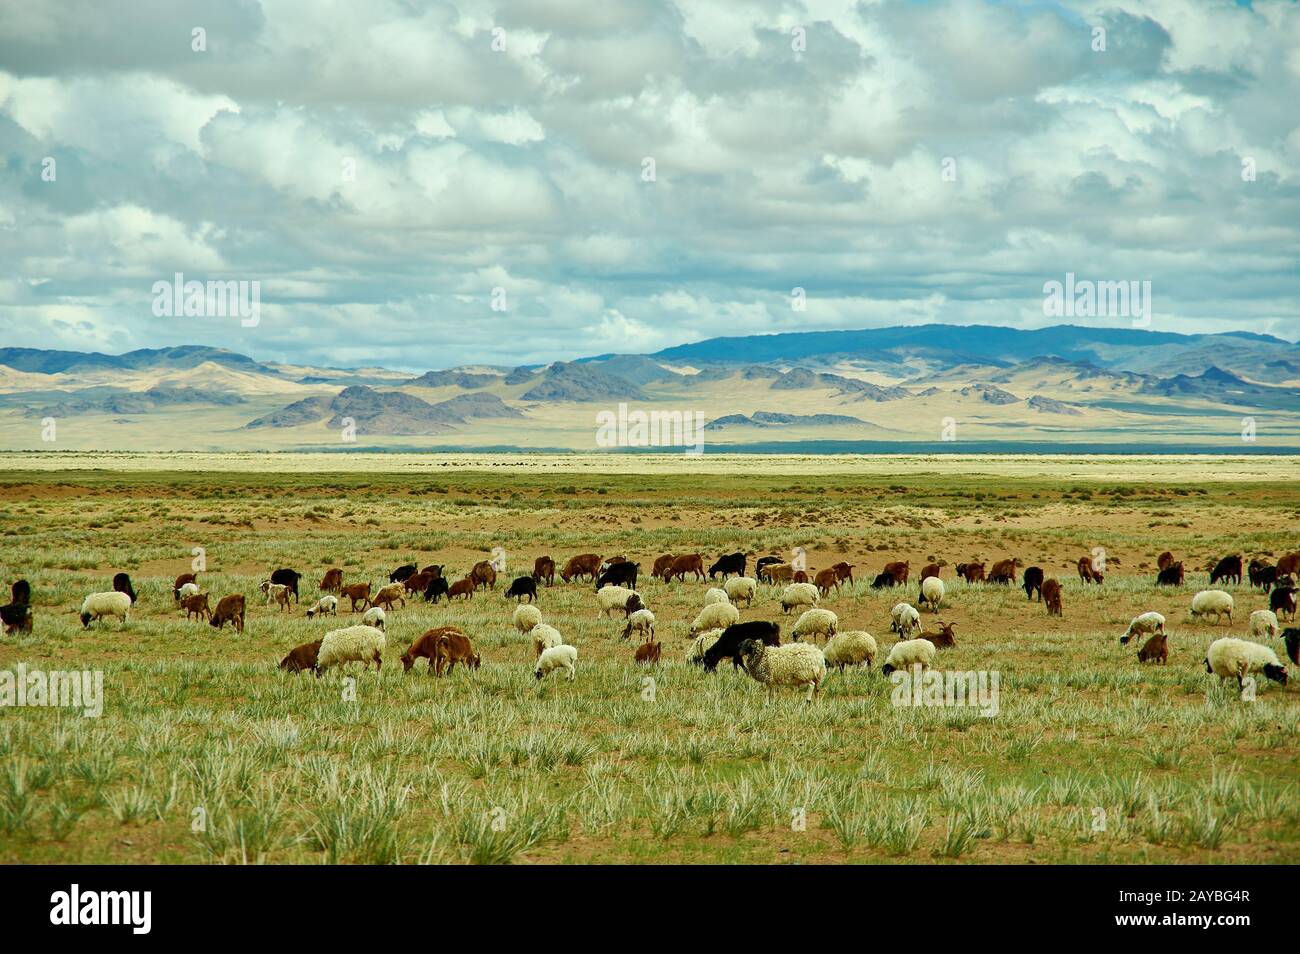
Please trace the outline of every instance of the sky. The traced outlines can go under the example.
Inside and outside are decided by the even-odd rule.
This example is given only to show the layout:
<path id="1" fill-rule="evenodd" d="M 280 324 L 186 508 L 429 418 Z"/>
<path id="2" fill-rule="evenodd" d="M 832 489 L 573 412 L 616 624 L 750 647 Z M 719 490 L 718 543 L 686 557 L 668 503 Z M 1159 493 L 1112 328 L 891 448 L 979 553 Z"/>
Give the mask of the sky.
<path id="1" fill-rule="evenodd" d="M 608 352 L 645 352 L 714 336 L 942 322 L 1036 327 L 1061 322 L 1044 314 L 1044 283 L 1054 280 L 1150 281 L 1153 331 L 1250 331 L 1300 339 L 1300 6 L 1292 2 L 876 2 L 772 0 L 452 2 L 299 0 L 68 0 L 55 4 L 0 0 L 0 345 L 106 351 L 205 343 L 284 363 L 421 370 L 468 364 L 520 365 Z M 155 285 L 182 273 L 185 280 L 258 282 L 257 324 L 222 315 L 157 314 Z M 1129 317 L 1095 313 L 1073 323 L 1130 327 Z"/>

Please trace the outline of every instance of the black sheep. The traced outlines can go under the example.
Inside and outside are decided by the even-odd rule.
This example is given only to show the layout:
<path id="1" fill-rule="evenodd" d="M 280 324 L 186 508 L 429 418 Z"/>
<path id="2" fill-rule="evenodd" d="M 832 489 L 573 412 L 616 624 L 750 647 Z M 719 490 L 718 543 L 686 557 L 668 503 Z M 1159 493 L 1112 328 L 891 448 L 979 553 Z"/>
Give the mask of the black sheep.
<path id="1" fill-rule="evenodd" d="M 746 640 L 761 641 L 764 645 L 775 646 L 780 645 L 780 627 L 777 623 L 765 621 L 747 621 L 729 626 L 712 646 L 704 654 L 703 665 L 705 672 L 713 672 L 722 659 L 731 658 L 734 670 L 740 668 L 740 660 L 739 645 Z"/>

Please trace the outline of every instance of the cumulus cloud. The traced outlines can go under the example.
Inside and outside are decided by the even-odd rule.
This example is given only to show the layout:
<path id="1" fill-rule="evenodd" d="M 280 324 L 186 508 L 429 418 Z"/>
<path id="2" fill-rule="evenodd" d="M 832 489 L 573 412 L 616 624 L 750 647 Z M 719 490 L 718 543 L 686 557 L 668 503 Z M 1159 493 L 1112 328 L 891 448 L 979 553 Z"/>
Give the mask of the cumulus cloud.
<path id="1" fill-rule="evenodd" d="M 28 3 L 0 0 L 0 344 L 120 350 L 202 342 L 296 363 L 388 365 L 416 370 L 465 363 L 525 364 L 606 351 L 645 351 L 710 336 L 942 321 L 1042 326 L 1041 285 L 1068 272 L 1101 279 L 1151 279 L 1155 328 L 1187 332 L 1243 330 L 1300 338 L 1300 121 L 1300 6 L 1286 2 L 1083 0 L 1025 5 L 959 0 L 906 4 L 843 0 L 643 0 L 597 5 L 569 0 L 381 0 L 368 4 L 274 0 Z M 257 328 L 150 314 L 151 284 L 181 271 L 189 278 L 261 280 L 264 321 Z M 792 288 L 806 289 L 807 309 L 791 308 Z M 491 309 L 494 288 L 507 293 L 506 312 Z"/>

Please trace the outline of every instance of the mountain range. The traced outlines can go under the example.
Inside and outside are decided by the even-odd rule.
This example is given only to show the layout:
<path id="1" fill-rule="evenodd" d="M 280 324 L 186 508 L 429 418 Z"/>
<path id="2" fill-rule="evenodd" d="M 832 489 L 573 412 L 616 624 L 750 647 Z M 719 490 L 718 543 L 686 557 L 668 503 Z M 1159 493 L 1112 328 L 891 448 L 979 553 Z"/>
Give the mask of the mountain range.
<path id="1" fill-rule="evenodd" d="M 863 445 L 863 449 L 908 449 L 943 440 L 959 452 L 967 441 L 985 446 L 1146 446 L 1161 450 L 1211 448 L 1277 452 L 1300 448 L 1300 345 L 1267 334 L 1186 334 L 1138 329 L 1059 326 L 1035 330 L 935 324 L 848 331 L 800 332 L 707 339 L 646 354 L 605 354 L 540 365 L 443 368 L 416 374 L 377 367 L 337 368 L 273 363 L 219 348 L 192 346 L 136 350 L 121 355 L 0 347 L 0 449 L 48 448 L 39 422 L 57 421 L 57 446 L 73 449 L 316 449 L 364 437 L 367 447 L 450 449 L 546 447 L 593 451 L 596 414 L 619 406 L 701 415 L 714 449 Z"/>

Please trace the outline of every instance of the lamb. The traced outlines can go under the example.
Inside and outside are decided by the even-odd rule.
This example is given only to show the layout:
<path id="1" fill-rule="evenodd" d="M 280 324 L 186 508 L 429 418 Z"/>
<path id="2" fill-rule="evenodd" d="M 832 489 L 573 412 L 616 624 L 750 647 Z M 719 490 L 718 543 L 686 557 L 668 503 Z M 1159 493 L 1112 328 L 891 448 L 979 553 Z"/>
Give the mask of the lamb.
<path id="1" fill-rule="evenodd" d="M 690 629 L 690 634 L 695 635 L 706 630 L 715 629 L 724 629 L 739 622 L 740 618 L 739 610 L 728 602 L 708 604 L 700 612 L 692 623 Z"/>
<path id="2" fill-rule="evenodd" d="M 1251 613 L 1249 620 L 1249 636 L 1256 637 L 1278 638 L 1280 631 L 1280 627 L 1276 614 L 1272 611 L 1260 609 Z"/>
<path id="3" fill-rule="evenodd" d="M 200 588 L 196 582 L 191 581 L 180 585 L 174 592 L 174 597 L 178 603 L 190 596 L 196 595 L 200 592 Z"/>
<path id="4" fill-rule="evenodd" d="M 877 654 L 878 648 L 874 637 L 864 631 L 847 631 L 835 634 L 824 647 L 823 654 L 828 667 L 835 666 L 841 671 L 847 666 L 855 666 L 864 665 L 869 668 Z"/>
<path id="5" fill-rule="evenodd" d="M 632 590 L 619 586 L 606 586 L 596 593 L 599 606 L 598 618 L 612 615 L 615 610 L 620 610 L 624 612 L 625 618 L 635 611 L 644 607 L 639 594 Z"/>
<path id="6" fill-rule="evenodd" d="M 539 623 L 528 632 L 532 639 L 536 657 L 540 656 L 548 649 L 564 645 L 563 637 L 554 627 L 544 623 Z"/>
<path id="7" fill-rule="evenodd" d="M 245 597 L 241 594 L 231 594 L 221 599 L 218 604 L 209 621 L 214 628 L 223 629 L 225 622 L 230 621 L 238 633 L 243 633 L 245 624 Z"/>
<path id="8" fill-rule="evenodd" d="M 316 674 L 318 678 L 329 668 L 353 661 L 361 662 L 366 669 L 373 660 L 378 671 L 382 664 L 382 653 L 386 646 L 386 638 L 383 631 L 372 626 L 361 624 L 330 631 L 325 634 L 318 654 Z"/>
<path id="9" fill-rule="evenodd" d="M 815 607 L 819 602 L 820 596 L 815 585 L 806 583 L 791 583 L 784 588 L 781 598 L 782 613 L 788 613 L 791 609 L 801 606 Z"/>
<path id="10" fill-rule="evenodd" d="M 1139 663 L 1154 662 L 1160 665 L 1167 665 L 1168 651 L 1167 636 L 1163 631 L 1153 634 L 1143 645 L 1137 654 Z"/>
<path id="11" fill-rule="evenodd" d="M 718 629 L 707 631 L 698 635 L 687 648 L 685 654 L 686 662 L 692 664 L 702 664 L 708 651 L 722 635 L 723 630 Z"/>
<path id="12" fill-rule="evenodd" d="M 386 631 L 386 614 L 384 608 L 377 606 L 372 606 L 364 612 L 362 619 L 362 625 L 372 626 L 382 631 Z"/>
<path id="13" fill-rule="evenodd" d="M 543 618 L 541 611 L 533 604 L 520 604 L 514 612 L 512 619 L 513 624 L 520 633 L 526 635 L 536 626 L 542 622 Z"/>
<path id="14" fill-rule="evenodd" d="M 1192 616 L 1196 618 L 1214 614 L 1216 618 L 1216 625 L 1220 623 L 1223 615 L 1227 615 L 1229 624 L 1231 624 L 1234 605 L 1233 597 L 1223 590 L 1204 590 L 1197 593 L 1193 598 L 1190 611 Z"/>
<path id="15" fill-rule="evenodd" d="M 371 605 L 376 607 L 383 606 L 390 612 L 394 602 L 400 602 L 405 608 L 404 589 L 402 583 L 391 583 L 380 589 L 370 601 Z"/>
<path id="16" fill-rule="evenodd" d="M 711 587 L 706 591 L 703 602 L 704 606 L 715 604 L 730 603 L 730 598 L 724 589 L 714 588 Z"/>
<path id="17" fill-rule="evenodd" d="M 634 654 L 634 661 L 636 664 L 655 665 L 659 663 L 661 656 L 661 642 L 650 640 L 638 646 Z"/>
<path id="18" fill-rule="evenodd" d="M 208 594 L 195 594 L 182 599 L 182 606 L 186 611 L 187 621 L 192 616 L 201 618 L 205 620 L 209 619 L 211 615 L 208 598 Z"/>
<path id="19" fill-rule="evenodd" d="M 838 616 L 830 610 L 819 608 L 812 608 L 801 614 L 792 631 L 794 640 L 798 640 L 806 636 L 811 636 L 815 642 L 817 636 L 821 636 L 826 639 L 833 637 L 838 631 Z"/>
<path id="20" fill-rule="evenodd" d="M 748 608 L 751 604 L 757 588 L 756 579 L 742 576 L 737 576 L 727 580 L 724 585 L 724 590 L 729 600 L 735 605 L 743 599 Z"/>
<path id="21" fill-rule="evenodd" d="M 577 648 L 567 645 L 559 645 L 547 649 L 538 657 L 534 670 L 535 678 L 539 681 L 552 671 L 562 668 L 568 672 L 568 679 L 571 683 L 575 677 L 575 666 L 577 658 Z"/>
<path id="22" fill-rule="evenodd" d="M 1126 632 L 1121 636 L 1119 641 L 1121 645 L 1126 644 L 1135 636 L 1139 635 L 1158 634 L 1164 633 L 1165 617 L 1157 612 L 1146 612 L 1132 619 Z"/>
<path id="23" fill-rule="evenodd" d="M 106 616 L 119 617 L 123 626 L 127 623 L 132 601 L 128 594 L 114 591 L 89 594 L 84 600 L 80 612 L 80 618 L 84 628 L 88 629 L 92 620 L 98 620 Z"/>
<path id="24" fill-rule="evenodd" d="M 311 618 L 317 615 L 332 615 L 337 616 L 338 597 L 331 595 L 327 595 L 318 599 L 314 605 L 308 608 L 306 615 Z"/>
<path id="25" fill-rule="evenodd" d="M 930 608 L 932 612 L 937 613 L 945 594 L 945 587 L 941 579 L 936 576 L 924 578 L 921 584 L 921 591 L 920 602 Z"/>
<path id="26" fill-rule="evenodd" d="M 703 653 L 703 667 L 706 672 L 714 672 L 721 659 L 730 658 L 734 668 L 739 668 L 741 661 L 738 647 L 747 640 L 756 640 L 770 646 L 780 645 L 780 628 L 778 624 L 764 621 L 749 621 L 728 626 L 721 634 Z"/>
<path id="27" fill-rule="evenodd" d="M 901 638 L 920 632 L 921 626 L 921 618 L 918 610 L 903 601 L 894 606 L 891 612 L 891 630 Z"/>
<path id="28" fill-rule="evenodd" d="M 317 672 L 317 662 L 322 640 L 315 641 L 297 646 L 280 662 L 279 669 L 294 673 L 306 670 Z"/>
<path id="29" fill-rule="evenodd" d="M 627 618 L 627 624 L 622 634 L 621 639 L 627 639 L 635 632 L 640 634 L 644 640 L 653 640 L 655 632 L 655 615 L 647 609 L 640 609 L 630 614 Z"/>
<path id="30" fill-rule="evenodd" d="M 779 646 L 767 646 L 759 640 L 743 640 L 738 649 L 746 670 L 751 677 L 766 686 L 766 702 L 770 702 L 777 686 L 808 687 L 807 701 L 811 703 L 817 698 L 821 681 L 825 677 L 827 663 L 822 651 L 814 645 L 796 642 Z"/>
<path id="31" fill-rule="evenodd" d="M 924 671 L 932 665 L 937 651 L 935 644 L 929 640 L 921 638 L 897 642 L 891 649 L 882 668 L 882 673 L 887 676 L 897 670 L 908 669 L 915 665 L 920 665 Z"/>
<path id="32" fill-rule="evenodd" d="M 1267 678 L 1285 686 L 1288 680 L 1287 670 L 1280 662 L 1275 652 L 1270 648 L 1261 644 L 1226 636 L 1214 641 L 1208 648 L 1205 663 L 1207 673 L 1218 675 L 1222 681 L 1234 677 L 1238 680 L 1239 688 L 1244 687 L 1244 677 L 1249 673 L 1262 672 Z"/>

